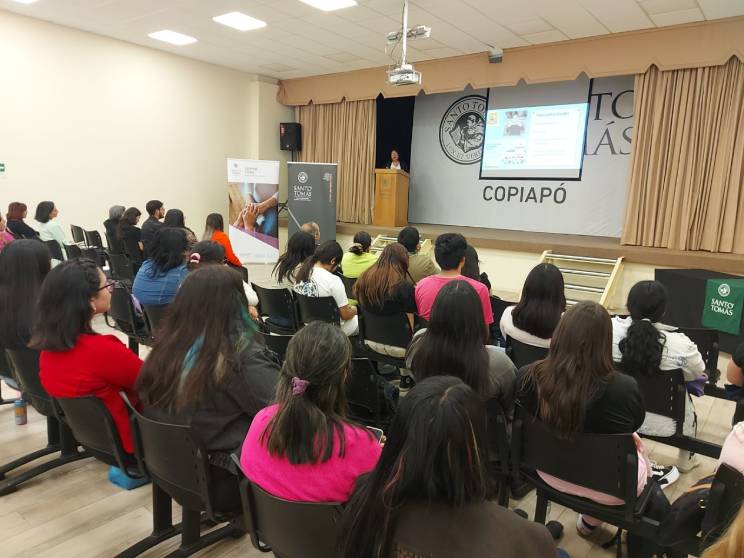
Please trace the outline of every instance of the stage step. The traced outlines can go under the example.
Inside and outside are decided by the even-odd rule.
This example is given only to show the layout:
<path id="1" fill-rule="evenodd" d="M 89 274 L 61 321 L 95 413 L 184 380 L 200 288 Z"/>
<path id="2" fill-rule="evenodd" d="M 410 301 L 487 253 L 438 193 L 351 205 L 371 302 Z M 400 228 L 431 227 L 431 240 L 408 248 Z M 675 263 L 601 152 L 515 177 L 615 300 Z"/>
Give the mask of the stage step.
<path id="1" fill-rule="evenodd" d="M 606 308 L 609 306 L 609 299 L 614 288 L 619 281 L 619 275 L 622 268 L 623 258 L 611 259 L 577 255 L 561 254 L 555 254 L 548 250 L 542 253 L 541 262 L 556 265 L 563 275 L 571 277 L 571 281 L 564 283 L 565 292 L 571 292 L 571 297 L 566 296 L 566 304 L 570 306 L 575 304 L 581 300 L 596 300 L 599 295 L 598 302 Z M 565 262 L 571 262 L 571 266 L 565 266 Z M 581 293 L 586 293 L 582 298 Z M 609 265 L 613 267 L 608 270 Z"/>
<path id="2" fill-rule="evenodd" d="M 604 272 L 584 270 L 564 268 L 559 267 L 559 269 L 564 275 L 568 274 L 573 275 L 577 275 L 593 277 L 599 277 L 608 278 L 611 276 L 611 272 Z"/>

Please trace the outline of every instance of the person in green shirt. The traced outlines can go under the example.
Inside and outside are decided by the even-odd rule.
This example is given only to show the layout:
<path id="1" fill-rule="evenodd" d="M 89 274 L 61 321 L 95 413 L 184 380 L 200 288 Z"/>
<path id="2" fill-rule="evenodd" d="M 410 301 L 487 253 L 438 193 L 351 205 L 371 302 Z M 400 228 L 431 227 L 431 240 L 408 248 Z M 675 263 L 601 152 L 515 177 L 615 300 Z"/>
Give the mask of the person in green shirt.
<path id="1" fill-rule="evenodd" d="M 429 255 L 419 253 L 420 247 L 420 238 L 419 231 L 414 227 L 409 226 L 402 229 L 398 234 L 397 241 L 405 247 L 409 255 L 409 272 L 414 282 L 417 283 L 422 279 L 431 275 L 437 274 L 440 270 Z"/>
<path id="2" fill-rule="evenodd" d="M 356 279 L 373 264 L 377 261 L 377 256 L 369 252 L 372 242 L 370 235 L 364 231 L 358 231 L 353 238 L 353 243 L 348 252 L 344 254 L 341 264 L 344 276 L 348 278 Z"/>

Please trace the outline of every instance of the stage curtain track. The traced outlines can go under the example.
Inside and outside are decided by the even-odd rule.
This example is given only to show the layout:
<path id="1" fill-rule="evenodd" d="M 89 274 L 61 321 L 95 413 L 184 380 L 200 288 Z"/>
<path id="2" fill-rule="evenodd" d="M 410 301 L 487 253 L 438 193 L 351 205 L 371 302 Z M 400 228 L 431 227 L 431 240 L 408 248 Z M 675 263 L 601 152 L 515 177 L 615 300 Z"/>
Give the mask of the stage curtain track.
<path id="1" fill-rule="evenodd" d="M 665 71 L 652 67 L 635 79 L 635 124 L 631 169 L 622 244 L 717 252 L 744 253 L 744 63 L 732 57 L 726 64 L 721 66 Z"/>
<path id="2" fill-rule="evenodd" d="M 376 100 L 344 101 L 337 103 L 318 105 L 313 104 L 297 107 L 297 117 L 302 127 L 302 150 L 299 155 L 299 161 L 314 162 L 338 163 L 338 183 L 337 220 L 352 223 L 368 224 L 372 222 L 372 211 L 374 200 L 374 176 L 376 137 Z"/>

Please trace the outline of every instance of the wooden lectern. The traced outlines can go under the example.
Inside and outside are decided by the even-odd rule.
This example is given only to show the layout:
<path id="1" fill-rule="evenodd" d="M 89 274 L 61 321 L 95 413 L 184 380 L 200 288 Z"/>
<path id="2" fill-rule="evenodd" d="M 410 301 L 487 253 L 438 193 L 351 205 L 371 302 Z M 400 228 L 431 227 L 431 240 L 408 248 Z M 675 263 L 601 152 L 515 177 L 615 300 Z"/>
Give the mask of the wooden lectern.
<path id="1" fill-rule="evenodd" d="M 409 175 L 404 171 L 396 169 L 375 169 L 375 202 L 373 218 L 373 224 L 377 226 L 398 227 L 406 226 L 408 222 L 408 203 Z"/>

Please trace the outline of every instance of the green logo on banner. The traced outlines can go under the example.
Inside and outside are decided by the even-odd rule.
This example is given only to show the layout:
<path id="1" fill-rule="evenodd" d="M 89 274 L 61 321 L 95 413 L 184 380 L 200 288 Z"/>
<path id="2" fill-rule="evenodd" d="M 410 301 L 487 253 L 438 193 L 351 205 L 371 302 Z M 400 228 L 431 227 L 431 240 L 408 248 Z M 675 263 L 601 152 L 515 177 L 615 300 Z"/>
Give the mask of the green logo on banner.
<path id="1" fill-rule="evenodd" d="M 742 312 L 742 307 L 744 303 L 744 279 L 708 279 L 706 288 L 705 304 L 703 310 L 702 322 L 703 326 L 734 335 L 738 335 L 740 331 Z"/>

